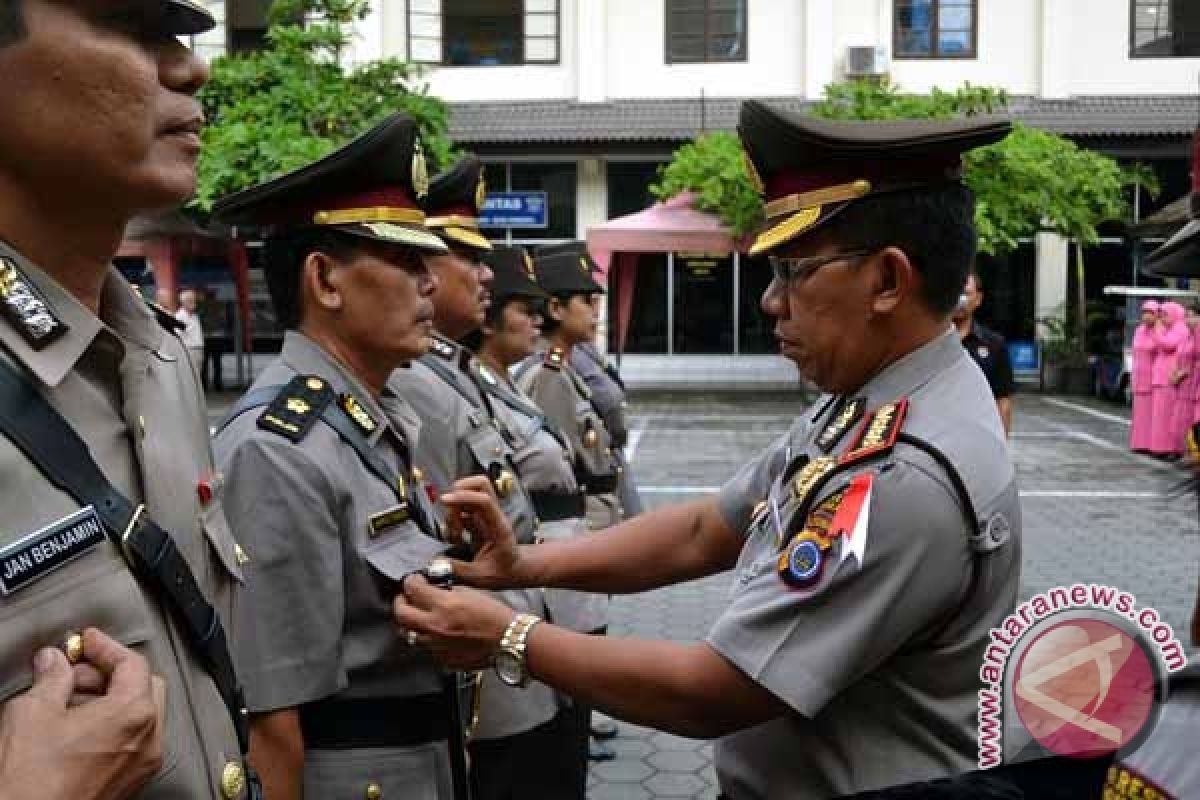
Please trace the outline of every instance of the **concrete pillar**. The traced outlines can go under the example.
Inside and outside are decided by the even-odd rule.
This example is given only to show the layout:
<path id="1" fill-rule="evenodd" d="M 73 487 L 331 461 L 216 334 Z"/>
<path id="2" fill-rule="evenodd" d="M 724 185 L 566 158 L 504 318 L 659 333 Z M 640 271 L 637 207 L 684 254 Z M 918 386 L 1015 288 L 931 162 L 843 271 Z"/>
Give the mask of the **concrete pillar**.
<path id="1" fill-rule="evenodd" d="M 1064 313 L 1067 299 L 1069 251 L 1069 240 L 1057 234 L 1051 233 L 1039 233 L 1035 238 L 1035 318 L 1039 320 Z M 1043 332 L 1039 324 L 1039 335 Z"/>
<path id="2" fill-rule="evenodd" d="M 576 207 L 577 238 L 585 241 L 588 228 L 607 221 L 607 181 L 606 162 L 597 158 L 583 158 L 578 164 L 578 173 Z M 607 328 L 608 320 L 607 303 L 602 303 L 597 336 L 597 344 L 602 352 L 606 351 L 608 339 Z"/>
<path id="3" fill-rule="evenodd" d="M 804 14 L 804 69 L 803 82 L 805 97 L 811 99 L 818 99 L 822 96 L 825 86 L 834 81 L 834 68 L 836 56 L 833 50 L 834 28 L 834 0 L 803 0 L 805 5 Z"/>
<path id="4" fill-rule="evenodd" d="M 1042 98 L 1067 98 L 1070 94 L 1070 73 L 1072 33 L 1070 0 L 1041 0 L 1040 37 L 1040 58 L 1039 91 Z"/>
<path id="5" fill-rule="evenodd" d="M 607 74 L 607 20 L 608 4 L 594 0 L 575 0 L 574 50 L 577 81 L 577 98 L 580 103 L 601 103 L 607 100 L 606 78 Z M 560 42 L 560 56 L 565 57 L 567 53 L 564 42 Z"/>

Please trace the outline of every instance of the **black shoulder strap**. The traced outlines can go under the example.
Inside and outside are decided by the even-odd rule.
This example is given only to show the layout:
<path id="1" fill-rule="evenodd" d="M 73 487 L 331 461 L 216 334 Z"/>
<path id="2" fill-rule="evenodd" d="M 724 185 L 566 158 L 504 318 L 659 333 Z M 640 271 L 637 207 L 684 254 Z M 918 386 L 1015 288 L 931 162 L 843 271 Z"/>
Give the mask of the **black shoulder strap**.
<path id="1" fill-rule="evenodd" d="M 320 420 L 334 430 L 344 442 L 352 448 L 366 467 L 389 487 L 424 534 L 441 540 L 441 532 L 434 516 L 426 512 L 420 497 L 413 497 L 408 490 L 409 482 L 405 476 L 398 473 L 372 448 L 362 432 L 342 409 L 335 405 L 328 405 L 320 412 Z M 271 405 L 288 385 L 271 385 L 256 388 L 248 392 L 240 398 L 220 425 L 218 431 L 222 430 L 240 415 L 252 410 Z M 401 439 L 399 443 L 400 458 L 410 474 L 412 464 L 407 442 Z"/>
<path id="2" fill-rule="evenodd" d="M 227 640 L 218 613 L 205 598 L 189 566 L 169 534 L 157 525 L 145 512 L 144 506 L 134 504 L 109 482 L 91 456 L 89 448 L 70 425 L 38 392 L 28 378 L 6 359 L 0 358 L 0 430 L 56 487 L 72 496 L 80 505 L 94 508 L 109 538 L 124 555 L 134 575 L 150 587 L 171 612 L 194 653 L 208 671 L 231 716 L 243 755 L 248 749 L 248 713 L 229 652 Z"/>
<path id="3" fill-rule="evenodd" d="M 542 411 L 532 402 L 509 387 L 496 384 L 489 384 L 485 383 L 483 388 L 486 393 L 498 399 L 519 412 L 537 420 L 539 426 L 558 441 L 565 451 L 570 452 L 570 447 L 565 436 L 551 424 Z"/>

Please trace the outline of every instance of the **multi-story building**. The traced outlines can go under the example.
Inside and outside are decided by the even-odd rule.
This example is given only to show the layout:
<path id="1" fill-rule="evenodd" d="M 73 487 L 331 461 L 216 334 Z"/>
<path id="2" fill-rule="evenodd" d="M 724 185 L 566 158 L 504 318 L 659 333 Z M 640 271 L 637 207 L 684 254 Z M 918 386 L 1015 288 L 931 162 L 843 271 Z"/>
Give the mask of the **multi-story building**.
<path id="1" fill-rule="evenodd" d="M 531 242 L 585 237 L 588 227 L 646 206 L 657 169 L 679 145 L 705 130 L 732 129 L 740 99 L 757 97 L 797 110 L 821 95 L 825 85 L 852 75 L 887 75 L 904 89 L 918 92 L 970 83 L 1006 89 L 1015 116 L 1125 160 L 1149 162 L 1161 177 L 1164 201 L 1187 191 L 1188 143 L 1200 110 L 1196 97 L 1200 64 L 1200 0 L 378 0 L 357 29 L 352 59 L 397 57 L 429 65 L 429 87 L 451 105 L 453 138 L 488 161 L 488 186 L 498 190 L 543 190 L 550 206 L 546 228 L 493 230 L 496 239 Z M 767 353 L 773 348 L 768 326 L 749 324 L 766 272 L 744 264 L 736 280 L 728 263 L 691 269 L 688 259 L 644 258 L 638 269 L 636 305 L 627 350 L 645 355 Z M 985 265 L 992 321 L 1012 336 L 1032 336 L 1033 319 L 1053 311 L 1067 296 L 1071 271 L 1067 242 L 1042 234 L 998 265 Z M 225 26 L 195 42 L 204 51 L 253 46 L 265 29 L 263 0 L 208 0 Z M 1089 254 L 1089 292 L 1108 282 L 1129 283 L 1135 271 L 1129 241 L 1117 234 Z M 1142 215 L 1152 206 L 1145 196 L 1135 199 Z M 744 320 L 738 331 L 725 330 L 734 317 Z"/>

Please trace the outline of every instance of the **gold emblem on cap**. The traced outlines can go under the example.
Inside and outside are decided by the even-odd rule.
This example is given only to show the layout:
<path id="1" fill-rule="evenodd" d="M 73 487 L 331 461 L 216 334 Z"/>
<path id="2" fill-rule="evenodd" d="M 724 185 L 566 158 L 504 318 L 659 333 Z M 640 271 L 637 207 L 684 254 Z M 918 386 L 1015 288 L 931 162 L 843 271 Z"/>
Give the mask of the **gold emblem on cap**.
<path id="1" fill-rule="evenodd" d="M 584 273 L 590 276 L 590 268 L 586 259 L 584 256 L 580 256 L 579 260 L 581 269 Z"/>
<path id="2" fill-rule="evenodd" d="M 528 252 L 524 252 L 523 257 L 525 269 L 530 280 L 536 281 L 535 268 L 533 260 Z"/>
<path id="3" fill-rule="evenodd" d="M 72 664 L 77 664 L 82 660 L 84 653 L 84 645 L 82 635 L 77 632 L 70 632 L 66 637 L 64 643 L 64 651 L 68 661 Z"/>
<path id="4" fill-rule="evenodd" d="M 415 139 L 411 167 L 411 182 L 415 193 L 418 199 L 423 198 L 428 194 L 430 183 L 427 165 L 420 139 Z"/>
<path id="5" fill-rule="evenodd" d="M 744 165 L 752 186 L 759 195 L 763 194 L 765 190 L 765 186 L 760 174 L 748 152 L 742 150 L 742 157 Z"/>
<path id="6" fill-rule="evenodd" d="M 371 783 L 367 785 L 365 794 L 366 800 L 382 800 L 383 796 L 383 791 L 380 785 L 376 783 Z"/>
<path id="7" fill-rule="evenodd" d="M 477 211 L 483 208 L 485 204 L 487 192 L 486 181 L 484 174 L 481 169 L 478 180 L 475 193 L 475 206 Z"/>
<path id="8" fill-rule="evenodd" d="M 316 377 L 307 379 L 307 387 L 311 390 L 318 391 L 324 388 L 324 382 L 320 379 Z"/>
<path id="9" fill-rule="evenodd" d="M 759 235 L 750 248 L 750 256 L 756 256 L 777 246 L 793 238 L 814 225 L 819 221 L 823 210 L 821 205 L 801 211 Z"/>
<path id="10" fill-rule="evenodd" d="M 241 764 L 231 761 L 226 763 L 223 769 L 221 779 L 221 787 L 223 796 L 228 800 L 235 800 L 242 792 L 245 786 L 245 775 Z"/>

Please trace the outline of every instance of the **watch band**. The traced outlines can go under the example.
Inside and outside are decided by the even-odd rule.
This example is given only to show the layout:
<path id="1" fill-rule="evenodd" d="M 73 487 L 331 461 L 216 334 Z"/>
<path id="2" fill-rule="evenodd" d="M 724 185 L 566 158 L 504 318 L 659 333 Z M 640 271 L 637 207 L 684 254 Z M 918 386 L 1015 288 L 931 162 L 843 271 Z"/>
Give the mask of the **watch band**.
<path id="1" fill-rule="evenodd" d="M 529 676 L 526 655 L 527 640 L 530 630 L 543 620 L 535 615 L 526 613 L 518 613 L 511 620 L 503 635 L 498 648 L 499 653 L 503 654 L 515 661 L 518 668 L 518 675 L 507 678 L 498 668 L 498 673 L 502 681 L 512 686 L 523 687 L 528 684 Z"/>

